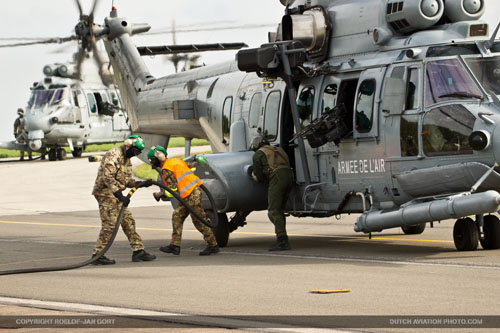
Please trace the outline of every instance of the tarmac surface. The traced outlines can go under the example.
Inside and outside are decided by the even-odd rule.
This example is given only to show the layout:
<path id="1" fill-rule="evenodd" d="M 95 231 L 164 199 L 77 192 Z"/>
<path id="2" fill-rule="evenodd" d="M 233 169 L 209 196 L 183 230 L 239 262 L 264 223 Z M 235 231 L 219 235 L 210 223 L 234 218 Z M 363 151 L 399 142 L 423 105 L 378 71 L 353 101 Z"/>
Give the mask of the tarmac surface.
<path id="1" fill-rule="evenodd" d="M 458 325 L 450 327 L 469 331 L 481 316 L 500 316 L 498 300 L 500 293 L 500 250 L 461 252 L 456 251 L 452 237 L 453 221 L 445 221 L 425 230 L 421 235 L 404 235 L 399 228 L 374 234 L 372 239 L 352 231 L 356 215 L 344 216 L 340 219 L 287 218 L 287 224 L 292 250 L 277 253 L 266 251 L 275 239 L 272 225 L 268 220 L 266 212 L 253 212 L 247 219 L 248 225 L 231 233 L 229 245 L 216 255 L 201 257 L 197 253 L 204 248 L 204 242 L 188 218 L 185 223 L 181 255 L 173 256 L 161 252 L 157 249 L 170 241 L 172 208 L 168 202 L 157 203 L 152 196 L 155 188 L 140 189 L 133 197 L 130 206 L 147 251 L 157 255 L 156 261 L 131 263 L 131 252 L 125 236 L 121 230 L 107 256 L 116 260 L 117 264 L 109 266 L 88 266 L 74 270 L 17 275 L 0 276 L 0 328 L 11 327 L 4 321 L 28 316 L 103 315 L 121 319 L 120 326 L 98 326 L 97 329 L 125 327 L 133 331 L 163 329 L 194 331 L 237 329 L 264 331 L 303 331 L 303 327 L 343 328 L 350 331 L 402 331 L 393 319 L 408 316 L 465 318 L 471 326 Z M 0 271 L 14 269 L 64 265 L 89 259 L 100 228 L 97 204 L 91 193 L 99 163 L 89 163 L 86 158 L 70 159 L 63 161 L 33 161 L 22 163 L 0 163 L 2 186 L 0 190 Z M 342 290 L 342 293 L 318 294 L 309 292 L 316 289 Z M 16 331 L 37 331 L 36 326 L 22 325 Z M 403 331 L 422 331 L 418 326 L 408 325 Z M 486 325 L 483 320 L 477 327 L 499 327 Z M 72 330 L 55 326 L 51 330 Z M 451 328 L 437 325 L 430 328 Z M 489 317 L 497 322 L 499 317 Z"/>

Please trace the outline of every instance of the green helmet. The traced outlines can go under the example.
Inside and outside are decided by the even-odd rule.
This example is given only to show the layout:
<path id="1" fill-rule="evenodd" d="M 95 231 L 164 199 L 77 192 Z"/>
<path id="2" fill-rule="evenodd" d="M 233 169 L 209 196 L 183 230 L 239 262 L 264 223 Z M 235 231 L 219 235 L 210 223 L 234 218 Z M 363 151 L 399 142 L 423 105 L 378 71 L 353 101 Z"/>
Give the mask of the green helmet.
<path id="1" fill-rule="evenodd" d="M 157 145 L 155 146 L 150 148 L 148 151 L 147 155 L 148 159 L 150 159 L 154 157 L 157 151 L 158 151 L 162 152 L 165 156 L 166 157 L 168 156 L 167 152 L 165 148 L 159 145 Z"/>
<path id="2" fill-rule="evenodd" d="M 128 138 L 125 142 L 126 145 L 133 145 L 142 151 L 145 147 L 145 143 L 143 139 L 138 135 L 132 135 L 128 137 Z"/>

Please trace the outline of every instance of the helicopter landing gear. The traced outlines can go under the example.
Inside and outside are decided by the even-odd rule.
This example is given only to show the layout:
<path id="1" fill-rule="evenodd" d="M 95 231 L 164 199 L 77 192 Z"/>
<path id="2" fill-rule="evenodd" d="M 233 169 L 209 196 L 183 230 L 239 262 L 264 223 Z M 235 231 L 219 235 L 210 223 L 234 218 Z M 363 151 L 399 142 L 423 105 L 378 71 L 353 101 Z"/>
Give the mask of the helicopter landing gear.
<path id="1" fill-rule="evenodd" d="M 484 223 L 483 228 L 484 236 L 480 239 L 480 243 L 483 249 L 500 249 L 500 220 L 497 216 L 493 215 L 488 215 L 484 217 Z"/>
<path id="2" fill-rule="evenodd" d="M 57 151 L 57 159 L 60 160 L 65 160 L 67 156 L 67 154 L 64 148 L 58 148 Z"/>
<path id="3" fill-rule="evenodd" d="M 57 149 L 55 148 L 51 148 L 48 153 L 48 157 L 49 161 L 56 161 L 57 159 Z"/>
<path id="4" fill-rule="evenodd" d="M 453 231 L 453 236 L 455 245 L 458 251 L 473 251 L 477 249 L 479 240 L 479 235 L 478 228 L 475 222 L 470 218 L 463 218 L 457 220 L 454 226 Z"/>
<path id="5" fill-rule="evenodd" d="M 213 228 L 213 232 L 216 239 L 219 247 L 226 247 L 229 239 L 229 225 L 227 217 L 228 216 L 224 213 L 218 213 L 218 223 L 217 227 Z M 213 214 L 212 211 L 207 211 L 207 215 Z"/>
<path id="6" fill-rule="evenodd" d="M 74 150 L 72 152 L 73 157 L 78 158 L 76 157 L 81 157 L 83 152 L 83 147 L 74 147 Z"/>
<path id="7" fill-rule="evenodd" d="M 418 224 L 409 226 L 402 226 L 401 228 L 404 233 L 408 235 L 411 235 L 422 234 L 426 227 L 426 223 L 420 223 L 422 224 Z"/>

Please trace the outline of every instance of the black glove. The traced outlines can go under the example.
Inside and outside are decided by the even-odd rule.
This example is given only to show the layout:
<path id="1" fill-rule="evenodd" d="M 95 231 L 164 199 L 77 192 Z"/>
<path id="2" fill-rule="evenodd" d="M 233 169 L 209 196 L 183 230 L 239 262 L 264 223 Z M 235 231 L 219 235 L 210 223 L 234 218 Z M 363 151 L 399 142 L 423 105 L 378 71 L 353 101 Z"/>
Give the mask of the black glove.
<path id="1" fill-rule="evenodd" d="M 119 201 L 123 203 L 123 205 L 128 206 L 128 205 L 130 202 L 130 198 L 127 198 L 125 195 L 124 197 L 121 191 L 117 191 L 113 193 L 113 194 Z"/>
<path id="2" fill-rule="evenodd" d="M 153 185 L 153 181 L 150 179 L 143 181 L 136 181 L 135 187 L 137 188 L 148 187 L 152 186 Z"/>

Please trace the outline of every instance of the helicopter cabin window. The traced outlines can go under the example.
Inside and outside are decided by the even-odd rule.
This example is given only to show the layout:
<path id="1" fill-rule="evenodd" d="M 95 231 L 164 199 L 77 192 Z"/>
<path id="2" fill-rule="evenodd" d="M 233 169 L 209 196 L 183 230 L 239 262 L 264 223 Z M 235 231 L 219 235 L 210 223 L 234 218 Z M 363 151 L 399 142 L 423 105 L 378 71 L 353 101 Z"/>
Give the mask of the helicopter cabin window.
<path id="1" fill-rule="evenodd" d="M 111 100 L 112 104 L 116 106 L 120 106 L 119 99 L 118 95 L 114 92 L 109 93 L 111 94 Z"/>
<path id="2" fill-rule="evenodd" d="M 355 118 L 355 128 L 358 132 L 363 133 L 369 133 L 372 127 L 373 115 L 373 108 L 376 84 L 375 80 L 366 80 L 361 83 L 357 96 L 357 100 Z"/>
<path id="3" fill-rule="evenodd" d="M 400 126 L 400 138 L 401 156 L 403 157 L 418 156 L 418 115 L 404 115 L 399 119 L 401 119 Z"/>
<path id="4" fill-rule="evenodd" d="M 322 108 L 321 106 L 322 113 L 328 112 L 331 110 L 333 110 L 336 104 L 337 92 L 337 85 L 335 84 L 330 84 L 325 87 L 323 94 L 322 103 Z"/>
<path id="5" fill-rule="evenodd" d="M 500 92 L 500 57 L 494 57 L 492 58 L 469 58 L 465 59 L 467 64 L 477 79 L 483 87 L 488 93 L 491 92 L 499 96 Z"/>
<path id="6" fill-rule="evenodd" d="M 406 96 L 405 110 L 409 110 L 418 109 L 419 104 L 418 95 L 419 97 L 418 89 L 419 85 L 418 78 L 418 68 L 410 68 L 408 71 L 407 81 Z"/>
<path id="7" fill-rule="evenodd" d="M 281 91 L 274 91 L 269 94 L 266 101 L 265 110 L 264 127 L 264 131 L 269 141 L 275 141 L 277 137 L 278 131 L 279 114 L 281 97 Z"/>
<path id="8" fill-rule="evenodd" d="M 79 105 L 78 96 L 79 92 L 77 91 L 73 91 L 73 99 L 74 105 L 78 107 L 79 106 L 81 105 Z"/>
<path id="9" fill-rule="evenodd" d="M 89 104 L 89 108 L 91 113 L 96 113 L 97 111 L 97 107 L 94 95 L 92 93 L 88 93 L 87 96 Z"/>
<path id="10" fill-rule="evenodd" d="M 297 107 L 301 128 L 303 128 L 310 124 L 312 120 L 313 108 L 315 90 L 313 86 L 309 86 L 302 89 L 302 90 L 298 97 L 297 102 Z"/>
<path id="11" fill-rule="evenodd" d="M 262 94 L 260 93 L 255 93 L 252 97 L 251 103 L 250 105 L 249 118 L 248 122 L 250 128 L 256 128 L 258 127 L 261 110 Z"/>
<path id="12" fill-rule="evenodd" d="M 470 99 L 481 100 L 484 98 L 481 92 L 474 82 L 469 74 L 461 63 L 456 59 L 429 61 L 426 67 L 426 94 L 425 98 L 427 106 L 444 101 Z"/>
<path id="13" fill-rule="evenodd" d="M 227 97 L 224 102 L 223 109 L 222 121 L 222 125 L 223 143 L 228 143 L 229 141 L 230 134 L 231 118 L 231 113 L 233 98 L 231 97 Z"/>
<path id="14" fill-rule="evenodd" d="M 422 131 L 421 135 L 423 140 L 423 148 L 425 155 L 430 156 L 460 155 L 473 153 L 468 139 L 473 130 L 475 118 L 466 108 L 461 105 L 448 105 L 433 109 L 424 116 Z"/>

